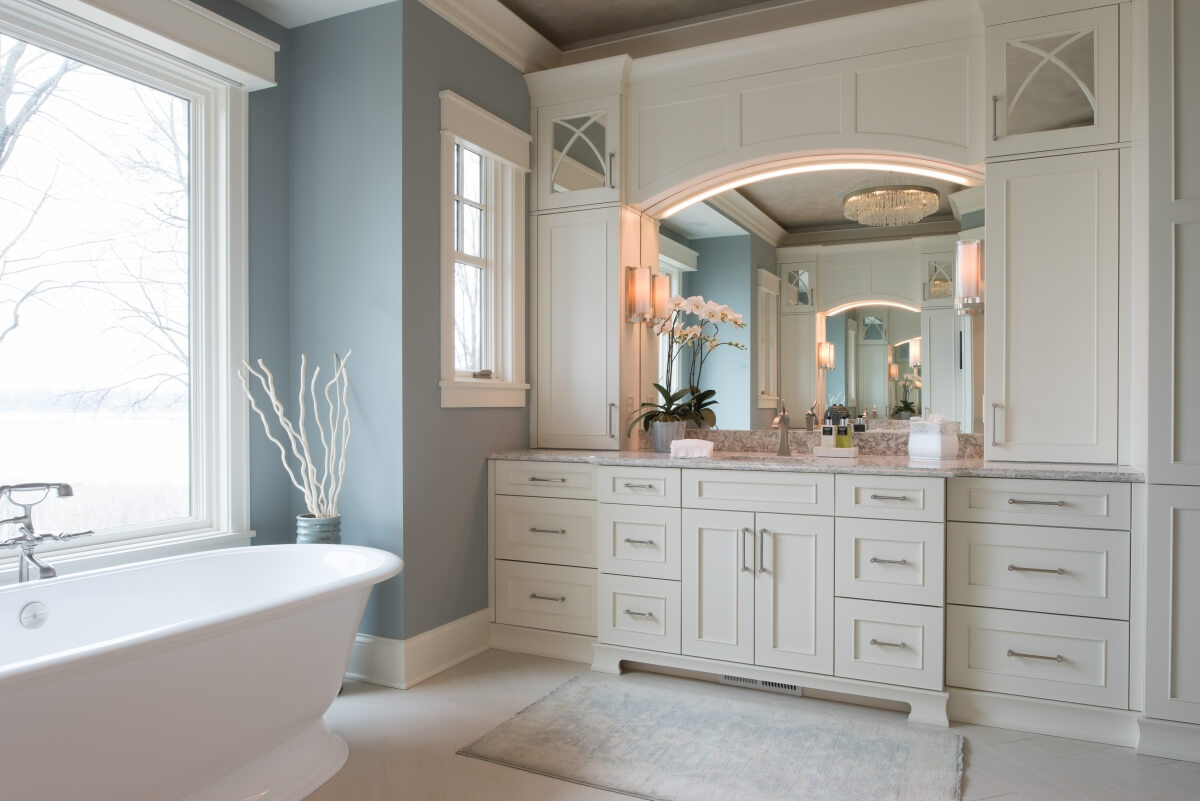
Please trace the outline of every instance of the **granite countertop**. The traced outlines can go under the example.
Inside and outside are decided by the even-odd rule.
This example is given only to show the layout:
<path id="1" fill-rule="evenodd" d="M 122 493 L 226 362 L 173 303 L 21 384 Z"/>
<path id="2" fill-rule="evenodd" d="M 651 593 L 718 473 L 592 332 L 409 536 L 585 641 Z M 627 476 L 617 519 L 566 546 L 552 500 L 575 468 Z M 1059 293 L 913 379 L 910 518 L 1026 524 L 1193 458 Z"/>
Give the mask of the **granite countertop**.
<path id="1" fill-rule="evenodd" d="M 1041 463 L 989 462 L 975 458 L 940 460 L 910 460 L 907 456 L 863 455 L 853 458 L 816 457 L 811 454 L 783 457 L 770 453 L 716 451 L 711 458 L 672 458 L 667 454 L 644 451 L 608 451 L 534 449 L 494 452 L 487 456 L 491 459 L 580 463 L 620 466 L 838 473 L 912 476 L 1013 478 L 1143 483 L 1145 479 L 1142 470 L 1125 466 Z"/>

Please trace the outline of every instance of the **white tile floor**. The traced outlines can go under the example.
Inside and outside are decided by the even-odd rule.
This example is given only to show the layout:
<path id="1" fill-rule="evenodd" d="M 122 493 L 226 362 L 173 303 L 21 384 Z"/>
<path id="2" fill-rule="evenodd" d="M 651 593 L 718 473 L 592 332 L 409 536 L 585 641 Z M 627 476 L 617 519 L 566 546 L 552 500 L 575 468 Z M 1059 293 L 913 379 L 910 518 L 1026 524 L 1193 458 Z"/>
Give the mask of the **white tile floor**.
<path id="1" fill-rule="evenodd" d="M 580 664 L 491 650 L 406 692 L 350 682 L 329 711 L 327 721 L 350 745 L 350 759 L 342 771 L 309 797 L 311 801 L 629 801 L 627 797 L 456 755 L 456 751 L 588 667 Z M 973 725 L 952 727 L 967 738 L 963 801 L 1131 801 L 1200 801 L 1200 764 L 1135 755 L 1130 749 Z M 892 719 L 905 726 L 904 714 L 843 704 L 838 707 L 848 716 Z M 805 699 L 805 703 L 826 704 L 831 702 Z"/>

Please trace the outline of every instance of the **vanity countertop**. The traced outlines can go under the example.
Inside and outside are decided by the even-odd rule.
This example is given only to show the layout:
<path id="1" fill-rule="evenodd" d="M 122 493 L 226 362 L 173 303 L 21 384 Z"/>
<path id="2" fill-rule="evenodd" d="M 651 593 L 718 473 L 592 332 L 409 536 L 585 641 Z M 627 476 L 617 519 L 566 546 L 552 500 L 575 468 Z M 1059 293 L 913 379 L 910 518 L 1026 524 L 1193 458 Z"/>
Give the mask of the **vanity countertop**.
<path id="1" fill-rule="evenodd" d="M 817 457 L 810 454 L 782 457 L 769 453 L 718 451 L 710 458 L 672 458 L 668 455 L 649 451 L 604 451 L 532 449 L 494 452 L 487 458 L 503 460 L 583 463 L 614 466 L 717 469 L 947 477 L 973 477 L 1095 481 L 1142 483 L 1145 479 L 1141 470 L 1126 466 L 985 461 L 981 459 L 911 460 L 906 456 L 859 456 L 852 459 Z"/>

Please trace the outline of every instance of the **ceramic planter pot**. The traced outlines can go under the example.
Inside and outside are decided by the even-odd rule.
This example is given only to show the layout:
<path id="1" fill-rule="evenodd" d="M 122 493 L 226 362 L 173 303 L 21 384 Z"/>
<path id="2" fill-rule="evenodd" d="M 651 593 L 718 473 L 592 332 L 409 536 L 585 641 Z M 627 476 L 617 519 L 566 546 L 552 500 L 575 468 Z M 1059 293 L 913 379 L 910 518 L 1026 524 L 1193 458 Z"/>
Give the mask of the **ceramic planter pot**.
<path id="1" fill-rule="evenodd" d="M 670 441 L 684 438 L 686 425 L 685 421 L 652 421 L 650 429 L 654 452 L 665 453 L 670 452 Z"/>
<path id="2" fill-rule="evenodd" d="M 297 529 L 296 542 L 302 544 L 340 544 L 340 516 L 328 517 L 316 517 L 311 514 L 297 515 Z"/>

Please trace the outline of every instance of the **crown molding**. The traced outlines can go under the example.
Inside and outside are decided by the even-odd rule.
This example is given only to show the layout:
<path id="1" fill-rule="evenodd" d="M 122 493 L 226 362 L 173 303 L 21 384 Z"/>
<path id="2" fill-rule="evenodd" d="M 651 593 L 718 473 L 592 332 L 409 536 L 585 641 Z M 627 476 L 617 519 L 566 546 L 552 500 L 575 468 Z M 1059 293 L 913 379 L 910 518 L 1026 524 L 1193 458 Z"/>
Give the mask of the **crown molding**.
<path id="1" fill-rule="evenodd" d="M 970 213 L 985 210 L 985 186 L 974 186 L 946 195 L 949 201 L 956 219 L 961 220 L 963 216 Z"/>
<path id="2" fill-rule="evenodd" d="M 886 227 L 858 227 L 787 234 L 782 243 L 785 247 L 822 244 L 842 244 L 875 242 L 938 235 L 956 235 L 959 231 L 959 223 L 953 219 L 946 221 L 921 222 L 906 226 Z"/>
<path id="3" fill-rule="evenodd" d="M 788 235 L 787 231 L 741 193 L 735 190 L 725 192 L 707 199 L 707 204 L 749 232 L 755 234 L 777 248 Z"/>
<path id="4" fill-rule="evenodd" d="M 524 74 L 559 66 L 563 54 L 561 50 L 500 3 L 493 0 L 420 0 L 420 2 Z"/>

